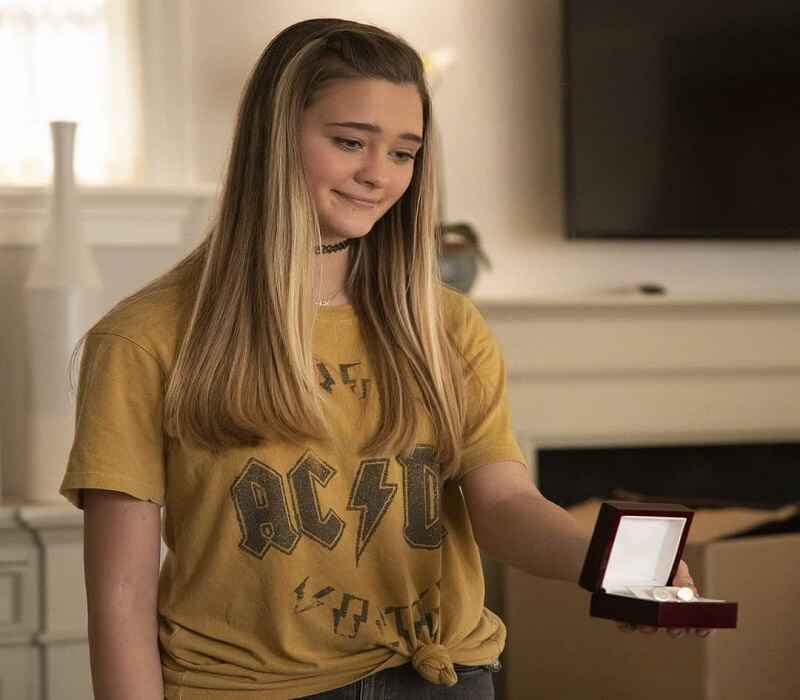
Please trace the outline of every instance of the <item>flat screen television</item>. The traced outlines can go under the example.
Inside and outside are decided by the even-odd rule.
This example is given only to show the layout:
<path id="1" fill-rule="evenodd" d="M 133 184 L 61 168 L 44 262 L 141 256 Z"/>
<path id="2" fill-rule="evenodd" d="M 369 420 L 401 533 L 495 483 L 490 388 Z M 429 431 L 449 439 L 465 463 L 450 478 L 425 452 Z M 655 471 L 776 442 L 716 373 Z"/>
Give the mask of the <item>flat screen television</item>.
<path id="1" fill-rule="evenodd" d="M 637 238 L 725 239 L 800 239 L 800 0 L 564 0 L 564 139 L 567 236 L 571 239 Z"/>

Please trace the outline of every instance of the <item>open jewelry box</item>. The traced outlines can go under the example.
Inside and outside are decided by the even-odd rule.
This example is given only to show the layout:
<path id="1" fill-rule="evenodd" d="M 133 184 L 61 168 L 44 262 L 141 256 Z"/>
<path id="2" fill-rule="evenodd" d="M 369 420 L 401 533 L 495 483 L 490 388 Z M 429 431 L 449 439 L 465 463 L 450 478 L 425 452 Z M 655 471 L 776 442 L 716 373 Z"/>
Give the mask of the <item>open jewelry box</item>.
<path id="1" fill-rule="evenodd" d="M 686 601 L 675 596 L 677 589 L 668 585 L 677 570 L 687 538 L 694 512 L 685 506 L 673 504 L 608 501 L 601 505 L 579 583 L 584 588 L 592 592 L 590 615 L 630 623 L 663 627 L 736 628 L 738 603 L 700 597 Z"/>

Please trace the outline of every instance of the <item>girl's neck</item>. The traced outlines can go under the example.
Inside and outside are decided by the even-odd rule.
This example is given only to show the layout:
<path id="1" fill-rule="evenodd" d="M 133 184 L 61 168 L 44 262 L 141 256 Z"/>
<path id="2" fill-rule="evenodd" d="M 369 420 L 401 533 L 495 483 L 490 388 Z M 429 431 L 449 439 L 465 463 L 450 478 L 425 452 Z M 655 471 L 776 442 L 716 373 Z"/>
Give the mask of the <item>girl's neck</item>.
<path id="1" fill-rule="evenodd" d="M 338 305 L 351 303 L 348 291 L 344 288 L 347 276 L 350 247 L 331 253 L 321 253 L 315 255 L 316 269 L 316 274 L 314 294 L 315 298 L 326 300 L 328 305 Z"/>

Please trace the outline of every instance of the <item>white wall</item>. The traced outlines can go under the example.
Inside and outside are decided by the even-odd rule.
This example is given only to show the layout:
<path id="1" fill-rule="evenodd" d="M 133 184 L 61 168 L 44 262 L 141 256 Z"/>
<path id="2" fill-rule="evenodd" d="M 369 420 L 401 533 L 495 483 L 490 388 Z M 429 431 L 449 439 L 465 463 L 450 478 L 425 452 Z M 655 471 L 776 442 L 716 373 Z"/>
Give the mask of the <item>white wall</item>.
<path id="1" fill-rule="evenodd" d="M 601 242 L 565 240 L 562 210 L 560 0 L 410 0 L 398 1 L 296 0 L 292 2 L 239 0 L 223 4 L 213 0 L 194 0 L 191 7 L 193 122 L 195 130 L 195 177 L 202 181 L 219 181 L 231 135 L 237 102 L 248 72 L 272 37 L 290 23 L 316 16 L 339 17 L 375 23 L 406 38 L 421 54 L 446 45 L 457 49 L 459 58 L 433 96 L 443 144 L 448 220 L 469 220 L 483 236 L 494 269 L 481 275 L 472 294 L 479 299 L 505 299 L 568 294 L 602 294 L 653 281 L 663 283 L 674 295 L 707 297 L 790 296 L 800 295 L 800 242 L 686 241 Z"/>

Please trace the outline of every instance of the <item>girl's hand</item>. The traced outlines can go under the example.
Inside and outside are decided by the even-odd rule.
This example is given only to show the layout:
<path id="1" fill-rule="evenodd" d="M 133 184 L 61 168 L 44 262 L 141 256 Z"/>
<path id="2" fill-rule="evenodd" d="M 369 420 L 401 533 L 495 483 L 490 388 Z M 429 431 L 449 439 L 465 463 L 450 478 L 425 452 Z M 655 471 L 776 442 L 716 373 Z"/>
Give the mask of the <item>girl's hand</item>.
<path id="1" fill-rule="evenodd" d="M 682 559 L 670 585 L 691 588 L 696 597 L 701 597 L 689 572 L 688 567 Z M 667 634 L 671 637 L 689 636 L 692 632 L 699 637 L 707 637 L 713 630 L 709 628 L 667 628 Z M 644 634 L 654 634 L 658 631 L 658 627 L 647 625 L 637 625 L 630 623 L 619 622 L 617 627 L 623 632 L 629 633 L 637 630 Z"/>

